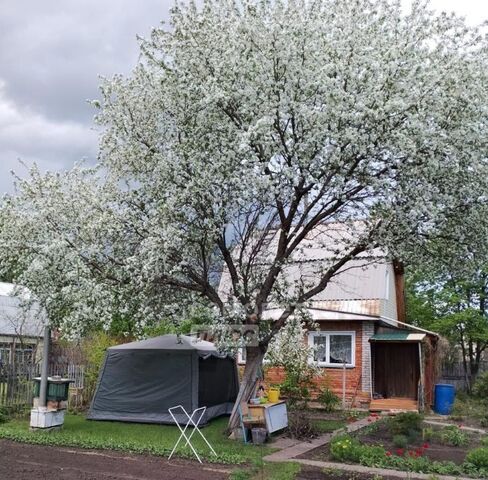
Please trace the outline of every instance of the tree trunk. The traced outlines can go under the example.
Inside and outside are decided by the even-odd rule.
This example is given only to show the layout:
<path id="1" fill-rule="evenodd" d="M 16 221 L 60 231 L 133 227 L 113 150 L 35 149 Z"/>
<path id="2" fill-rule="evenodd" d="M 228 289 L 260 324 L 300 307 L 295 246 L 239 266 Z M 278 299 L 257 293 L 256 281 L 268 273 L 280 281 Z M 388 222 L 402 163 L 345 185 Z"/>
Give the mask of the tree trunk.
<path id="1" fill-rule="evenodd" d="M 254 393 L 254 392 L 258 378 L 257 376 L 263 360 L 266 351 L 266 347 L 246 347 L 246 362 L 243 375 L 240 384 L 239 392 L 230 417 L 228 425 L 229 432 L 232 432 L 240 426 L 239 405 L 240 407 L 241 402 L 248 402 Z"/>

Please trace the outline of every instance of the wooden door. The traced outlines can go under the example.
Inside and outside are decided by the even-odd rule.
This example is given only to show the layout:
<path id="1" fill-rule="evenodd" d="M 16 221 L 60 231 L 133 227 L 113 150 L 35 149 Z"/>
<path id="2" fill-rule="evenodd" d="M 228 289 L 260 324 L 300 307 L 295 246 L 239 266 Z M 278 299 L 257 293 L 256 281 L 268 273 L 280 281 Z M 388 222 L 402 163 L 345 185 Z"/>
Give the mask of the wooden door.
<path id="1" fill-rule="evenodd" d="M 379 342 L 373 344 L 374 377 L 373 381 L 374 387 L 374 393 L 379 393 L 385 398 L 397 397 L 417 399 L 418 393 L 418 383 L 420 374 L 419 363 L 419 356 L 418 343 L 383 343 Z"/>

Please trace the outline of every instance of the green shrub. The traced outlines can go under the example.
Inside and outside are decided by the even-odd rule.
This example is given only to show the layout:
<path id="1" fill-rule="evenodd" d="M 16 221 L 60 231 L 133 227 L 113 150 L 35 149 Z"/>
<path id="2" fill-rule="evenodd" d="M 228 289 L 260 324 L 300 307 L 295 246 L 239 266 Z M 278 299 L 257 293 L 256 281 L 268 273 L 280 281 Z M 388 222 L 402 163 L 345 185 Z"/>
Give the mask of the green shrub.
<path id="1" fill-rule="evenodd" d="M 396 448 L 402 448 L 402 449 L 406 448 L 408 444 L 408 440 L 407 436 L 400 434 L 396 434 L 398 435 L 394 435 L 392 440 L 393 444 Z"/>
<path id="2" fill-rule="evenodd" d="M 488 372 L 479 375 L 477 379 L 473 388 L 473 394 L 478 397 L 484 399 L 488 398 Z"/>
<path id="3" fill-rule="evenodd" d="M 5 407 L 0 407 L 0 424 L 6 423 L 10 418 L 9 417 L 9 413 Z"/>
<path id="4" fill-rule="evenodd" d="M 462 421 L 468 414 L 468 410 L 469 408 L 467 404 L 462 398 L 456 397 L 450 416 L 451 419 L 455 421 Z"/>
<path id="5" fill-rule="evenodd" d="M 95 391 L 100 369 L 104 361 L 107 349 L 112 346 L 123 343 L 123 340 L 112 336 L 104 332 L 98 332 L 88 337 L 83 341 L 82 348 L 88 365 L 85 371 L 84 382 L 84 396 L 88 401 L 92 397 Z"/>
<path id="6" fill-rule="evenodd" d="M 480 469 L 488 469 L 488 447 L 479 447 L 469 452 L 466 457 L 466 462 L 470 463 Z"/>
<path id="7" fill-rule="evenodd" d="M 389 425 L 391 433 L 394 435 L 400 434 L 410 436 L 417 436 L 421 431 L 423 416 L 417 413 L 413 412 L 404 412 L 406 413 L 401 413 L 392 418 Z"/>
<path id="8" fill-rule="evenodd" d="M 340 402 L 339 397 L 328 387 L 321 390 L 317 398 L 319 402 L 324 408 L 326 412 L 331 412 L 337 407 Z"/>
<path id="9" fill-rule="evenodd" d="M 468 435 L 464 432 L 457 426 L 449 426 L 442 429 L 439 436 L 440 442 L 446 445 L 457 446 L 464 446 L 468 444 L 469 440 Z"/>
<path id="10" fill-rule="evenodd" d="M 488 447 L 488 436 L 484 437 L 480 440 L 481 445 Z"/>

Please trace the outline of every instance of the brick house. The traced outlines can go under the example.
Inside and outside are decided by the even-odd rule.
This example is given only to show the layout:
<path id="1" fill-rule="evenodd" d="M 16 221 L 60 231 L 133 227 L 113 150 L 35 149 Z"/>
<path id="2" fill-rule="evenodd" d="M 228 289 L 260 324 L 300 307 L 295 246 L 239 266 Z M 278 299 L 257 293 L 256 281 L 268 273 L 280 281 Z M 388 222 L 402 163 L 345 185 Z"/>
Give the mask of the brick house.
<path id="1" fill-rule="evenodd" d="M 315 358 L 310 359 L 324 369 L 321 386 L 328 385 L 337 395 L 342 396 L 344 367 L 345 363 L 346 397 L 349 403 L 376 411 L 387 410 L 422 410 L 432 404 L 433 386 L 435 381 L 437 334 L 405 324 L 404 273 L 401 263 L 389 260 L 377 251 L 373 256 L 365 256 L 351 261 L 334 277 L 325 290 L 317 295 L 309 305 L 308 312 L 318 328 L 309 332 L 305 341 L 316 347 Z M 283 379 L 283 372 L 276 368 L 266 369 L 266 383 L 280 383 Z M 302 275 L 310 275 L 310 267 L 294 266 L 288 273 L 292 280 L 300 280 Z M 279 319 L 282 309 L 269 307 L 263 317 L 271 319 Z M 317 255 L 317 248 L 311 248 L 312 255 Z M 239 354 L 239 363 L 244 363 L 245 359 Z"/>

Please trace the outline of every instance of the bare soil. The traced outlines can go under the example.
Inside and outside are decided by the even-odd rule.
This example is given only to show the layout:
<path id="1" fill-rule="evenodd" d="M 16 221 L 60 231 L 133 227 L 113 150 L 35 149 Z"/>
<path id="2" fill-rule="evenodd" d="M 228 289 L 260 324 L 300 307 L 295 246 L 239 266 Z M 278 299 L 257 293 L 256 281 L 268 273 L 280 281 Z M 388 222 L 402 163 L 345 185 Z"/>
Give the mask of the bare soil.
<path id="1" fill-rule="evenodd" d="M 222 480 L 227 479 L 233 467 L 210 464 L 201 465 L 197 462 L 181 460 L 170 460 L 153 456 L 126 454 L 111 451 L 107 452 L 56 447 L 49 447 L 24 444 L 0 440 L 0 480 L 7 480 L 164 480 Z"/>
<path id="2" fill-rule="evenodd" d="M 303 465 L 301 471 L 296 478 L 296 480 L 375 480 L 375 475 L 356 472 L 347 472 L 335 470 L 325 470 L 314 467 Z M 382 476 L 382 480 L 399 480 L 396 477 Z"/>

